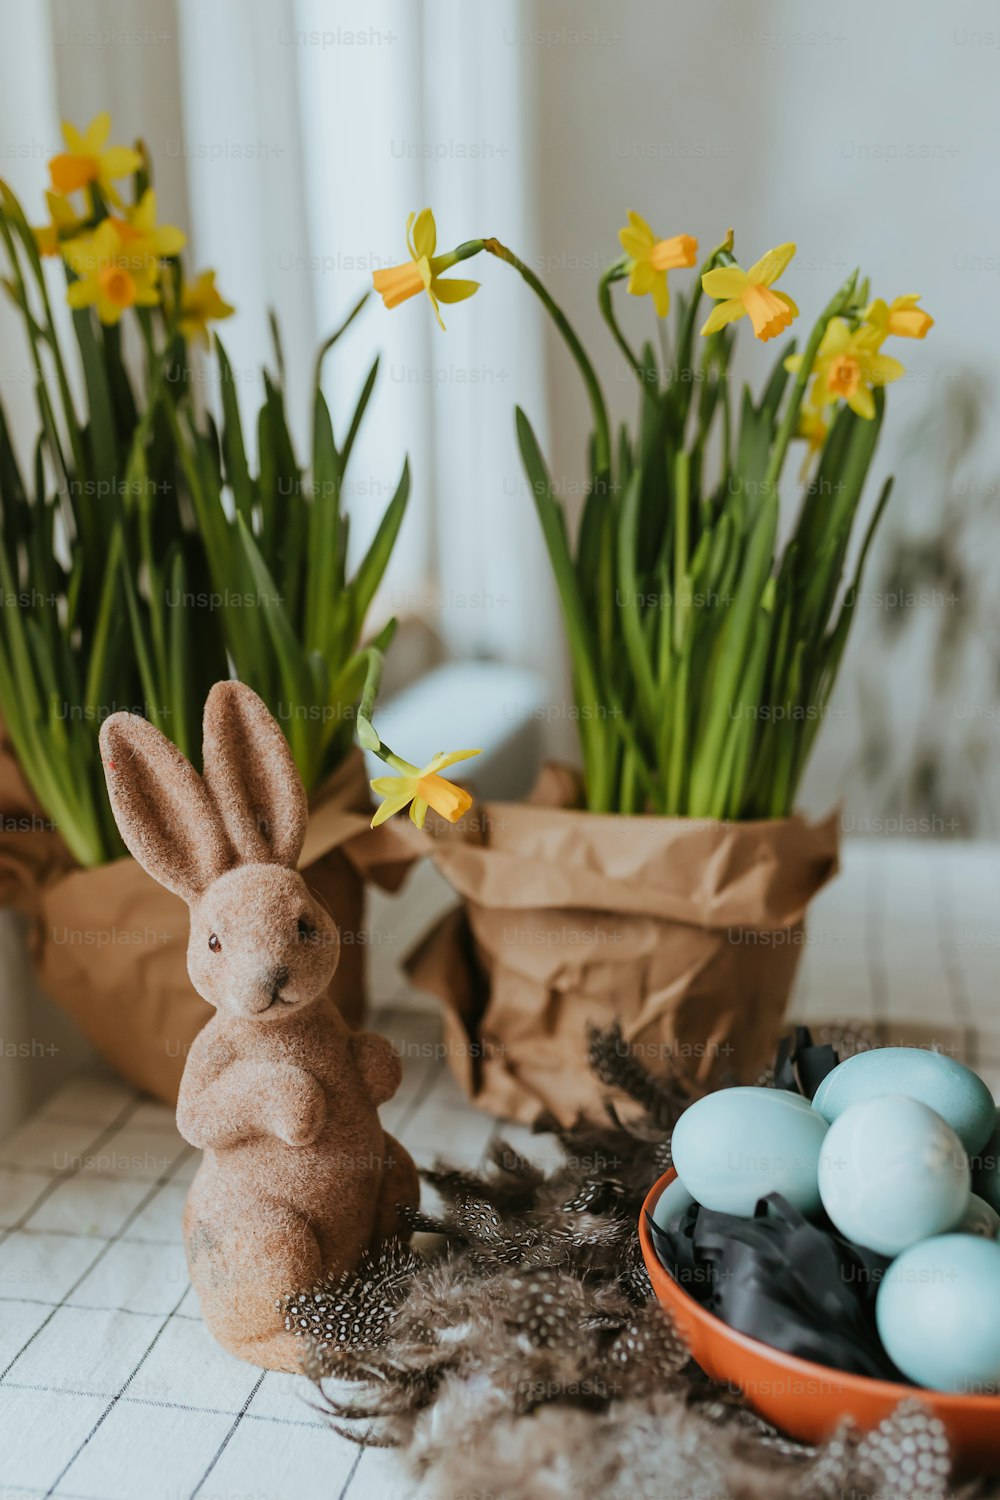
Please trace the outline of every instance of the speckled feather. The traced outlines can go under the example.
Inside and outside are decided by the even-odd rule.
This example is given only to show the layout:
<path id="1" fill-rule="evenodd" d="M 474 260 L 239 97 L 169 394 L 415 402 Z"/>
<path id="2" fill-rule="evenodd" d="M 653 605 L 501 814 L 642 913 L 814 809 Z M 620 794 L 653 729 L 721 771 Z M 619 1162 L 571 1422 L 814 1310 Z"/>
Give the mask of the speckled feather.
<path id="1" fill-rule="evenodd" d="M 789 1442 L 746 1408 L 735 1391 L 712 1385 L 693 1364 L 653 1295 L 634 1231 L 642 1199 L 669 1156 L 669 1129 L 685 1101 L 642 1075 L 642 1065 L 631 1057 L 623 1067 L 620 1038 L 607 1033 L 592 1038 L 602 1078 L 638 1098 L 652 1111 L 639 1121 L 559 1136 L 567 1160 L 547 1174 L 498 1142 L 482 1174 L 438 1166 L 428 1174 L 445 1202 L 440 1214 L 419 1222 L 443 1235 L 443 1248 L 433 1256 L 400 1255 L 386 1247 L 337 1287 L 339 1333 L 310 1340 L 309 1369 L 336 1430 L 365 1441 L 401 1445 L 425 1496 L 488 1493 L 509 1500 L 633 1499 L 638 1495 L 684 1495 L 693 1500 L 771 1500 L 777 1496 L 838 1500 L 847 1493 L 983 1500 L 1000 1492 L 985 1485 L 949 1490 L 947 1445 L 939 1423 L 914 1400 L 863 1438 L 847 1425 L 820 1451 Z M 287 1307 L 319 1321 L 323 1304 L 308 1294 L 288 1300 Z M 854 1050 L 850 1034 L 838 1040 L 844 1054 Z"/>

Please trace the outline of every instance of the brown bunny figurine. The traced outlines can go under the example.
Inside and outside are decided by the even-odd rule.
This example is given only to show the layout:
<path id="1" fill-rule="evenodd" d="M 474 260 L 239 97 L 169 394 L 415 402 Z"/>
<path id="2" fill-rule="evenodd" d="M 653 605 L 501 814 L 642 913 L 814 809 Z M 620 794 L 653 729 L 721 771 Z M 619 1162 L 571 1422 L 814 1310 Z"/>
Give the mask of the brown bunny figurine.
<path id="1" fill-rule="evenodd" d="M 119 712 L 104 722 L 100 738 L 112 808 L 126 846 L 147 872 L 190 905 L 188 971 L 196 989 L 217 1011 L 192 1044 L 180 1089 L 176 1121 L 183 1137 L 205 1153 L 185 1204 L 184 1232 L 189 1269 L 207 1327 L 229 1352 L 265 1368 L 295 1370 L 301 1360 L 301 1342 L 284 1328 L 277 1299 L 312 1286 L 328 1273 L 354 1269 L 366 1249 L 399 1232 L 398 1207 L 417 1204 L 420 1186 L 411 1157 L 381 1128 L 376 1107 L 396 1093 L 401 1067 L 388 1041 L 372 1033 L 351 1032 L 325 992 L 338 960 L 340 936 L 332 917 L 313 900 L 296 867 L 306 830 L 306 796 L 282 732 L 257 694 L 239 682 L 214 685 L 204 713 L 204 774 L 200 777 L 179 750 L 143 717 Z"/>

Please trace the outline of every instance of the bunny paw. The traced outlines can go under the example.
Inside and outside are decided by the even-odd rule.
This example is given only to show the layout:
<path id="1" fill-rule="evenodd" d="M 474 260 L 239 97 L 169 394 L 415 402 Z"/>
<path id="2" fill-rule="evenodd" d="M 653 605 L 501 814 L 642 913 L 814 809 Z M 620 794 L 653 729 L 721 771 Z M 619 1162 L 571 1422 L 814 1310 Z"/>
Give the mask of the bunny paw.
<path id="1" fill-rule="evenodd" d="M 288 1102 L 275 1133 L 290 1146 L 299 1147 L 311 1144 L 317 1139 L 325 1126 L 327 1115 L 326 1101 L 322 1088 L 316 1080 L 310 1077 L 307 1085 L 298 1087 Z"/>

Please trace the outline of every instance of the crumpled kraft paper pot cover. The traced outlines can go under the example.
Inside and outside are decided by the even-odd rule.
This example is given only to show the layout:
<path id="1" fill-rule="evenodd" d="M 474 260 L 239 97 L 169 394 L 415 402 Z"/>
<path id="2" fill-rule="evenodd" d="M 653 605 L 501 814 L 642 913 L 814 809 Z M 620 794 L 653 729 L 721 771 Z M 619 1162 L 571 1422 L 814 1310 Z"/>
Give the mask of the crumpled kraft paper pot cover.
<path id="1" fill-rule="evenodd" d="M 567 1128 L 581 1120 L 604 1122 L 607 1093 L 588 1066 L 588 1028 L 617 1022 L 639 1059 L 659 1076 L 677 1073 L 693 1095 L 730 1078 L 753 1083 L 774 1052 L 805 937 L 804 916 L 809 902 L 838 870 L 838 817 L 811 824 L 801 817 L 748 823 L 594 814 L 565 805 L 576 795 L 573 782 L 561 768 L 547 768 L 529 804 L 482 804 L 473 815 L 467 839 L 436 841 L 432 858 L 463 899 L 408 956 L 407 969 L 413 983 L 444 1001 L 447 1052 L 453 1070 L 471 1100 L 489 1111 L 530 1125 L 549 1113 Z M 633 1113 L 628 1099 L 611 1095 L 623 1116 Z"/>
<path id="2" fill-rule="evenodd" d="M 156 883 L 129 857 L 86 870 L 65 862 L 61 870 L 42 873 L 35 852 L 40 841 L 29 833 L 0 838 L 0 895 L 30 916 L 30 937 L 42 985 L 106 1059 L 131 1083 L 170 1104 L 175 1103 L 187 1053 L 197 1033 L 214 1012 L 190 985 L 185 964 L 189 921 L 186 904 Z M 314 798 L 300 866 L 313 893 L 333 914 L 341 930 L 341 954 L 329 991 L 352 1026 L 360 1026 L 365 1008 L 365 881 L 370 878 L 386 889 L 396 889 L 416 854 L 417 842 L 391 828 L 369 829 L 370 801 L 361 752 L 353 752 Z"/>

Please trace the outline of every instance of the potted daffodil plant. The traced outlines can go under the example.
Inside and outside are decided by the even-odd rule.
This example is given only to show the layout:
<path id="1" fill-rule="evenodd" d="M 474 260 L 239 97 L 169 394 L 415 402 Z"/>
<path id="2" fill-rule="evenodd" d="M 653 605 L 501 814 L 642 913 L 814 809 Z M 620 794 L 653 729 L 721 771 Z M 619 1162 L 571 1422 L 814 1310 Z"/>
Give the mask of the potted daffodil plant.
<path id="1" fill-rule="evenodd" d="M 341 495 L 352 447 L 375 387 L 378 363 L 369 371 L 347 431 L 337 439 L 320 383 L 322 358 L 360 310 L 360 302 L 320 352 L 314 380 L 312 445 L 306 465 L 297 460 L 285 418 L 281 345 L 275 325 L 275 370 L 265 373 L 251 464 L 230 364 L 214 329 L 233 314 L 210 269 L 188 276 L 181 229 L 161 222 L 145 147 L 113 144 L 109 116 L 101 114 L 83 131 L 64 125 L 64 149 L 50 160 L 46 224 L 33 228 L 11 189 L 0 183 L 0 237 L 7 262 L 3 285 L 21 315 L 37 412 L 37 437 L 27 455 L 17 451 L 0 405 L 0 701 L 6 736 L 2 775 L 3 900 L 27 912 L 42 982 L 107 1057 L 134 1083 L 166 1099 L 174 1097 L 188 1046 L 206 1015 L 185 974 L 184 905 L 144 875 L 122 846 L 108 802 L 97 734 L 104 717 L 124 707 L 146 715 L 197 764 L 206 691 L 232 670 L 265 698 L 284 730 L 311 799 L 306 875 L 341 924 L 342 953 L 332 989 L 349 1019 L 359 1021 L 364 993 L 364 877 L 398 883 L 407 853 L 397 838 L 370 833 L 371 800 L 355 732 L 362 695 L 370 718 L 392 621 L 371 642 L 363 639 L 366 617 L 405 516 L 409 484 L 407 467 L 367 549 L 351 572 Z M 213 346 L 218 373 L 218 421 L 195 401 L 197 350 Z M 67 339 L 58 300 L 67 302 L 73 335 Z M 428 801 L 442 800 L 431 770 Z"/>
<path id="2" fill-rule="evenodd" d="M 687 232 L 662 236 L 631 212 L 596 292 L 613 353 L 635 380 L 636 423 L 612 428 L 599 369 L 536 272 L 496 238 L 474 238 L 438 254 L 434 218 L 427 208 L 408 224 L 410 260 L 373 278 L 387 308 L 426 293 L 441 324 L 441 305 L 472 297 L 478 285 L 450 273 L 483 254 L 510 266 L 541 301 L 577 366 L 592 416 L 584 503 L 578 519 L 566 512 L 526 412 L 516 410 L 517 439 L 562 604 L 581 746 L 579 774 L 549 768 L 530 805 L 485 808 L 474 848 L 443 843 L 436 857 L 463 897 L 463 911 L 446 919 L 412 959 L 413 976 L 444 996 L 463 1083 L 480 1103 L 520 1119 L 602 1117 L 601 1087 L 587 1068 L 587 1028 L 616 1019 L 647 1064 L 700 1090 L 727 1076 L 752 1080 L 773 1049 L 802 947 L 806 906 L 838 866 L 836 818 L 813 825 L 795 812 L 796 793 L 844 655 L 866 557 L 892 487 L 862 503 L 891 385 L 905 373 L 892 348 L 925 336 L 933 321 L 913 295 L 883 301 L 856 272 L 836 290 L 797 346 L 793 243 L 779 244 L 745 267 L 729 231 L 699 263 L 698 241 Z M 778 351 L 758 390 L 732 388 L 735 341 L 747 332 Z M 636 345 L 621 327 L 616 298 L 650 298 L 657 323 L 672 322 L 672 336 Z M 803 454 L 797 498 L 784 476 L 795 448 Z"/>

